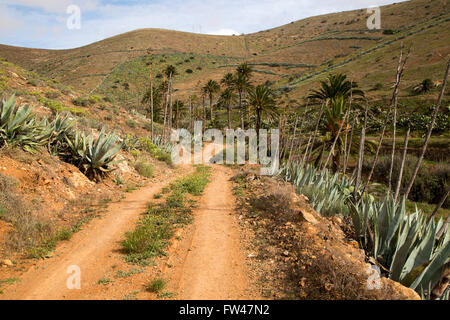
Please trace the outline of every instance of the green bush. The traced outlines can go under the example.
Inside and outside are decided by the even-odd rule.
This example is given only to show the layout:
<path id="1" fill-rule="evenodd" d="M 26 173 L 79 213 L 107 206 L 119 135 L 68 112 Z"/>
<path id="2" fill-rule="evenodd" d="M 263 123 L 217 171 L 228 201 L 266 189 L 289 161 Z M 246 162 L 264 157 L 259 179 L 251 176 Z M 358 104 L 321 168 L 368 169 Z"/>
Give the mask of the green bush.
<path id="1" fill-rule="evenodd" d="M 147 290 L 154 293 L 158 293 L 163 290 L 166 286 L 166 280 L 160 278 L 158 279 L 152 280 L 149 284 Z"/>
<path id="2" fill-rule="evenodd" d="M 78 97 L 74 99 L 73 98 L 72 103 L 77 106 L 87 107 L 90 103 L 88 99 L 82 97 Z"/>
<path id="3" fill-rule="evenodd" d="M 100 96 L 96 95 L 93 95 L 89 97 L 88 100 L 90 104 L 95 104 L 99 102 L 102 98 Z"/>
<path id="4" fill-rule="evenodd" d="M 121 243 L 125 251 L 129 256 L 127 261 L 134 263 L 138 263 L 147 259 L 156 257 L 163 254 L 164 250 L 173 234 L 173 231 L 170 225 L 163 216 L 147 216 L 140 221 L 136 229 L 125 234 L 125 240 Z"/>
<path id="5" fill-rule="evenodd" d="M 56 112 L 68 111 L 74 114 L 86 114 L 87 111 L 84 109 L 72 107 L 68 107 L 66 106 L 62 103 L 58 101 L 44 98 L 43 97 L 39 97 L 38 99 L 43 105 L 52 110 Z"/>
<path id="6" fill-rule="evenodd" d="M 398 120 L 397 125 L 401 128 L 406 128 L 410 127 L 412 131 L 420 131 L 424 132 L 428 131 L 428 127 L 431 119 L 431 114 L 425 114 L 411 113 L 413 114 L 401 115 Z M 450 120 L 448 114 L 438 113 L 433 129 L 433 133 L 439 133 L 446 132 L 450 130 Z"/>
<path id="7" fill-rule="evenodd" d="M 27 82 L 27 84 L 37 87 L 35 86 L 38 86 L 38 81 L 34 79 L 29 79 Z"/>
<path id="8" fill-rule="evenodd" d="M 197 166 L 196 173 L 186 178 L 179 179 L 176 183 L 171 186 L 172 189 L 177 189 L 184 193 L 189 193 L 195 195 L 200 195 L 209 181 L 209 174 L 210 168 L 203 166 Z"/>
<path id="9" fill-rule="evenodd" d="M 46 98 L 53 99 L 54 99 L 58 98 L 61 94 L 61 93 L 57 91 L 53 91 L 49 90 L 45 92 L 45 94 Z"/>
<path id="10" fill-rule="evenodd" d="M 173 165 L 172 160 L 171 154 L 167 152 L 162 150 L 154 144 L 153 144 L 149 138 L 140 138 L 139 141 L 141 148 L 146 151 L 153 157 L 158 160 L 164 162 L 169 165 L 171 166 Z"/>
<path id="11" fill-rule="evenodd" d="M 136 128 L 137 124 L 137 122 L 131 119 L 127 119 L 129 120 L 126 120 L 126 123 L 128 127 L 132 128 Z"/>
<path id="12" fill-rule="evenodd" d="M 409 200 L 417 202 L 438 203 L 446 191 L 448 187 L 450 175 L 450 164 L 444 163 L 433 165 L 422 163 L 410 193 Z M 380 157 L 374 170 L 373 179 L 378 182 L 388 184 L 388 173 L 390 169 L 390 164 L 391 160 L 390 156 L 380 156 Z M 413 171 L 418 159 L 417 157 L 410 155 L 406 159 L 401 188 L 401 190 L 405 190 L 411 178 Z M 393 178 L 393 186 L 396 186 L 398 178 L 401 162 L 401 158 L 399 155 L 394 157 Z M 366 159 L 363 164 L 363 170 L 366 172 L 370 171 L 372 164 L 372 159 Z M 450 199 L 447 199 L 443 206 L 445 208 L 450 208 Z"/>
<path id="13" fill-rule="evenodd" d="M 139 160 L 141 161 L 137 161 L 134 165 L 134 167 L 139 174 L 144 177 L 149 178 L 153 177 L 153 172 L 154 170 L 152 165 L 147 162 L 143 160 Z"/>

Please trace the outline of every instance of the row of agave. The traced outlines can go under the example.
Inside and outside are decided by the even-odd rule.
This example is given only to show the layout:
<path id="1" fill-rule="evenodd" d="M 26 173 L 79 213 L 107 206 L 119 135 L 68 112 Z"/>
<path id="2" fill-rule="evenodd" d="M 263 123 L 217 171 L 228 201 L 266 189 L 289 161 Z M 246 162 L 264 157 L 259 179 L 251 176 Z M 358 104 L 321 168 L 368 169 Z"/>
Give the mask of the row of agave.
<path id="1" fill-rule="evenodd" d="M 173 149 L 173 145 L 169 142 L 165 142 L 160 136 L 155 136 L 152 141 L 151 138 L 139 138 L 129 134 L 124 137 L 122 141 L 123 143 L 122 148 L 127 151 L 142 149 L 147 149 L 151 143 L 152 147 L 156 147 L 160 150 L 164 151 L 168 153 L 171 153 Z"/>
<path id="2" fill-rule="evenodd" d="M 63 116 L 57 115 L 52 122 L 45 118 L 39 122 L 28 104 L 16 107 L 15 95 L 8 99 L 3 99 L 0 105 L 0 148 L 7 145 L 20 147 L 29 152 L 34 153 L 41 147 L 46 146 L 51 153 L 58 156 L 65 161 L 74 164 L 89 177 L 97 180 L 106 173 L 110 171 L 115 157 L 122 147 L 122 143 L 119 143 L 119 137 L 114 133 L 110 134 L 106 134 L 104 129 L 101 130 L 100 134 L 96 139 L 91 135 L 86 136 L 85 134 L 73 129 L 75 122 L 69 115 Z"/>
<path id="3" fill-rule="evenodd" d="M 350 180 L 337 174 L 332 174 L 329 170 L 317 171 L 314 166 L 310 165 L 304 166 L 291 162 L 289 166 L 282 168 L 280 173 L 286 181 L 293 183 L 296 187 L 298 192 L 304 194 L 309 198 L 311 206 L 317 211 L 325 216 L 329 216 L 333 215 L 337 212 L 344 214 L 349 213 L 348 202 L 354 189 Z"/>
<path id="4" fill-rule="evenodd" d="M 427 219 L 421 211 L 416 209 L 414 213 L 406 213 L 405 198 L 397 204 L 388 194 L 383 201 L 378 201 L 369 195 L 365 195 L 356 204 L 352 202 L 353 182 L 346 177 L 338 174 L 332 174 L 325 170 L 320 171 L 311 166 L 304 166 L 295 163 L 281 169 L 280 174 L 285 180 L 294 184 L 300 194 L 313 189 L 308 195 L 312 206 L 317 211 L 324 215 L 343 214 L 347 213 L 351 216 L 357 239 L 366 252 L 375 259 L 377 264 L 383 267 L 390 279 L 397 281 L 415 290 L 425 298 L 430 298 L 432 289 L 440 282 L 442 276 L 450 262 L 450 232 L 446 231 L 442 236 L 437 236 L 443 225 L 443 220 Z M 441 298 L 449 300 L 449 290 L 448 288 Z M 337 210 L 333 212 L 334 208 L 343 208 L 347 210 Z"/>
<path id="5" fill-rule="evenodd" d="M 371 256 L 376 257 L 377 262 L 389 270 L 389 278 L 411 288 L 424 295 L 429 296 L 433 287 L 439 282 L 450 261 L 450 232 L 446 232 L 439 237 L 438 233 L 444 225 L 443 220 L 428 219 L 419 209 L 412 213 L 406 213 L 404 197 L 399 203 L 395 203 L 391 197 L 387 196 L 383 201 L 374 201 L 367 198 L 361 199 L 356 205 L 351 203 L 351 215 L 357 238 L 363 247 Z M 443 297 L 448 299 L 449 289 Z"/>

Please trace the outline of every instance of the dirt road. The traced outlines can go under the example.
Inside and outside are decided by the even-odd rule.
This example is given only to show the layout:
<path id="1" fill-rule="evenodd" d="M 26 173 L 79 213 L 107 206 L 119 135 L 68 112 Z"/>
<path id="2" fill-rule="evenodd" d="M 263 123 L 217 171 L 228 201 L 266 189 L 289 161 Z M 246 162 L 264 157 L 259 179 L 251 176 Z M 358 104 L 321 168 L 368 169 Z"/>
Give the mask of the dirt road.
<path id="1" fill-rule="evenodd" d="M 176 239 L 169 248 L 169 255 L 157 262 L 158 265 L 141 270 L 139 274 L 122 279 L 114 279 L 114 273 L 121 269 L 131 268 L 123 260 L 120 242 L 126 232 L 133 229 L 137 220 L 155 194 L 176 178 L 194 171 L 193 166 L 185 165 L 161 178 L 149 186 L 131 193 L 122 201 L 111 204 L 102 218 L 93 220 L 69 240 L 59 245 L 50 259 L 39 261 L 20 277 L 20 281 L 6 289 L 0 299 L 122 299 L 127 297 L 143 299 L 151 299 L 156 297 L 145 290 L 148 281 L 157 274 L 168 280 L 168 289 L 174 293 L 174 299 L 245 299 L 260 298 L 255 294 L 250 292 L 245 262 L 246 256 L 240 245 L 239 227 L 234 209 L 234 198 L 231 187 L 232 170 L 222 165 L 212 165 L 211 181 L 198 203 L 198 208 L 194 210 L 194 222 L 184 230 L 178 230 Z M 68 271 L 69 266 L 78 266 L 81 273 L 81 289 L 71 289 L 67 288 Z"/>
<path id="2" fill-rule="evenodd" d="M 126 232 L 133 229 L 135 224 L 141 213 L 145 211 L 147 205 L 154 195 L 176 178 L 180 176 L 182 170 L 175 170 L 148 186 L 133 192 L 120 202 L 111 204 L 102 218 L 93 220 L 84 226 L 83 230 L 75 234 L 70 240 L 59 245 L 55 251 L 52 258 L 40 261 L 20 278 L 20 282 L 8 288 L 0 298 L 7 299 L 79 299 L 90 298 L 94 299 L 113 298 L 103 294 L 98 297 L 89 294 L 93 287 L 98 287 L 98 280 L 110 269 L 114 259 L 113 255 L 120 255 L 120 241 Z M 68 270 L 69 266 L 79 266 L 81 274 L 81 289 L 68 289 L 66 282 L 69 277 Z M 192 169 L 183 168 L 184 174 L 191 173 Z"/>
<path id="3" fill-rule="evenodd" d="M 239 228 L 234 210 L 234 200 L 229 179 L 232 177 L 232 170 L 221 165 L 213 165 L 211 183 L 207 186 L 194 214 L 194 222 L 189 232 L 190 232 L 183 246 L 171 250 L 169 264 L 173 267 L 166 270 L 166 274 L 171 280 L 170 286 L 172 291 L 177 293 L 176 299 L 200 300 L 221 299 L 248 299 L 255 298 L 249 291 L 249 281 L 246 275 L 245 264 L 246 254 L 241 250 Z"/>

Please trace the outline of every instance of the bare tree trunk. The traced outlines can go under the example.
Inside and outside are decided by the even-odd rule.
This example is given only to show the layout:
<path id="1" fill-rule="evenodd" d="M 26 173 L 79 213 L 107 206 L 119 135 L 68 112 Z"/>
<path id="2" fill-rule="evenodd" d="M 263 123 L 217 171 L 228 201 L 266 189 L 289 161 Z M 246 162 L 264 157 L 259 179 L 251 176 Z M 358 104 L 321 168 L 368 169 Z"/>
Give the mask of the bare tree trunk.
<path id="1" fill-rule="evenodd" d="M 202 95 L 202 99 L 203 113 L 203 120 L 205 123 L 207 119 L 206 106 L 205 95 Z"/>
<path id="2" fill-rule="evenodd" d="M 168 97 L 168 92 L 164 94 L 164 113 L 163 130 L 163 136 L 162 140 L 165 142 L 166 142 L 166 136 L 167 130 L 166 125 L 167 127 L 167 121 Z"/>
<path id="3" fill-rule="evenodd" d="M 190 118 L 190 132 L 193 132 L 193 125 L 194 121 L 193 116 L 193 111 L 192 96 L 189 97 L 189 102 Z"/>
<path id="4" fill-rule="evenodd" d="M 309 149 L 312 139 L 313 135 L 313 133 L 310 133 L 306 147 L 305 151 L 303 155 L 302 162 L 304 164 L 306 160 L 307 154 L 308 149 Z"/>
<path id="5" fill-rule="evenodd" d="M 367 122 L 368 104 L 366 104 L 364 123 L 361 133 L 359 151 L 357 166 L 355 169 L 356 171 L 356 176 L 355 185 L 353 193 L 353 197 L 355 202 L 357 201 L 358 189 L 359 184 L 361 179 L 362 166 L 363 162 L 364 152 L 365 137 Z"/>
<path id="6" fill-rule="evenodd" d="M 325 102 L 322 102 L 321 108 L 319 114 L 316 124 L 312 140 L 311 145 L 311 150 L 306 150 L 306 154 L 309 151 L 306 162 L 309 162 L 310 160 L 312 149 L 314 145 L 317 133 L 322 116 L 324 108 Z"/>
<path id="7" fill-rule="evenodd" d="M 399 86 L 409 53 L 407 55 L 402 65 L 401 61 L 402 53 L 401 51 L 400 58 L 398 64 L 397 70 L 395 87 L 393 93 L 390 103 L 390 106 L 387 114 L 386 115 L 382 130 L 375 154 L 368 177 L 362 192 L 364 193 L 370 182 L 376 166 L 384 137 L 387 128 L 389 117 L 395 104 L 397 104 L 398 98 Z M 391 160 L 391 166 L 392 164 L 392 158 Z M 390 186 L 389 189 L 390 191 Z"/>
<path id="8" fill-rule="evenodd" d="M 295 139 L 296 139 L 296 135 L 298 122 L 298 117 L 296 117 L 294 129 L 293 138 L 291 139 L 291 143 L 289 151 L 288 162 L 289 163 L 290 163 L 292 155 L 293 148 Z"/>
<path id="9" fill-rule="evenodd" d="M 357 117 L 355 114 L 353 121 L 351 130 L 350 134 L 350 138 L 348 144 L 348 150 L 345 155 L 343 173 L 346 174 L 348 163 L 349 157 L 350 157 L 352 142 L 353 144 L 353 138 L 354 128 L 356 124 L 356 121 Z"/>
<path id="10" fill-rule="evenodd" d="M 340 125 L 339 129 L 335 138 L 332 145 L 330 152 L 322 169 L 322 170 L 326 169 L 327 166 L 329 161 L 330 160 L 337 142 L 339 138 L 339 136 L 341 132 L 345 122 L 348 116 L 350 109 L 347 109 L 347 111 Z"/>
<path id="11" fill-rule="evenodd" d="M 153 97 L 153 86 L 152 81 L 151 66 L 152 66 L 150 63 L 150 109 L 151 127 L 151 133 L 150 138 L 151 136 L 151 140 L 153 143 L 154 135 L 154 107 L 153 102 L 154 104 Z"/>
<path id="12" fill-rule="evenodd" d="M 408 58 L 409 52 L 406 57 L 404 62 L 402 66 L 403 50 L 403 45 L 400 53 L 397 71 L 395 88 L 393 98 L 394 98 L 393 103 L 393 123 L 392 144 L 391 161 L 389 173 L 388 184 L 388 190 L 390 191 L 392 187 L 392 178 L 394 162 L 395 152 L 396 140 L 395 142 L 396 136 L 396 130 L 397 114 L 398 98 L 399 86 L 404 67 Z"/>
<path id="13" fill-rule="evenodd" d="M 286 142 L 285 140 L 286 132 L 285 128 L 286 124 L 286 117 L 284 113 L 281 115 L 280 116 L 279 122 L 280 134 L 280 145 L 281 143 L 280 150 L 280 160 L 283 159 L 286 147 Z"/>
<path id="14" fill-rule="evenodd" d="M 350 120 L 350 112 L 349 115 L 347 118 L 345 125 L 346 130 L 345 130 L 344 149 L 344 168 L 347 168 L 346 167 L 346 160 L 347 150 L 348 136 L 348 132 L 347 128 L 348 128 Z M 350 99 L 350 104 L 349 108 L 351 108 L 352 102 L 353 92 L 352 88 L 353 84 L 352 80 L 351 82 Z M 345 169 L 344 169 L 343 173 L 345 176 Z"/>
<path id="15" fill-rule="evenodd" d="M 444 95 L 449 73 L 450 63 L 450 59 L 447 64 L 446 70 L 442 86 L 439 97 L 430 122 L 427 135 L 421 153 L 414 170 L 412 176 L 405 193 L 405 198 L 408 198 L 411 189 L 413 185 L 423 159 L 430 139 L 439 109 Z"/>
<path id="16" fill-rule="evenodd" d="M 171 134 L 171 130 L 173 125 L 172 121 L 173 113 L 172 95 L 172 77 L 170 74 L 169 79 L 169 86 L 168 84 L 169 90 L 169 131 Z"/>
<path id="17" fill-rule="evenodd" d="M 212 94 L 209 95 L 210 105 L 210 120 L 212 124 L 213 121 L 213 98 Z"/>
<path id="18" fill-rule="evenodd" d="M 446 200 L 450 193 L 450 186 L 447 190 L 446 194 L 443 196 L 437 205 L 430 217 L 430 220 L 435 216 Z"/>
<path id="19" fill-rule="evenodd" d="M 348 130 L 350 119 L 350 114 L 345 124 L 346 130 L 345 130 L 344 147 L 344 168 L 347 168 L 346 167 L 346 158 L 347 152 L 348 134 Z M 345 174 L 345 169 L 343 170 L 343 174 Z"/>
<path id="20" fill-rule="evenodd" d="M 242 91 L 239 91 L 239 106 L 241 122 L 241 129 L 244 130 L 245 130 L 244 119 L 244 113 L 242 109 Z"/>
<path id="21" fill-rule="evenodd" d="M 403 176 L 404 168 L 405 163 L 407 154 L 408 143 L 410 132 L 410 128 L 409 126 L 405 136 L 403 153 L 402 156 L 402 160 L 399 173 L 397 184 L 394 196 L 394 203 L 397 203 L 397 201 L 399 194 Z"/>
<path id="22" fill-rule="evenodd" d="M 304 122 L 305 122 L 304 119 L 308 111 L 308 108 L 309 100 L 308 103 L 306 107 L 301 120 L 300 120 L 301 122 L 299 130 L 299 139 L 298 143 L 294 143 L 294 145 L 293 150 L 297 150 L 301 148 L 303 141 L 303 136 L 302 134 Z"/>

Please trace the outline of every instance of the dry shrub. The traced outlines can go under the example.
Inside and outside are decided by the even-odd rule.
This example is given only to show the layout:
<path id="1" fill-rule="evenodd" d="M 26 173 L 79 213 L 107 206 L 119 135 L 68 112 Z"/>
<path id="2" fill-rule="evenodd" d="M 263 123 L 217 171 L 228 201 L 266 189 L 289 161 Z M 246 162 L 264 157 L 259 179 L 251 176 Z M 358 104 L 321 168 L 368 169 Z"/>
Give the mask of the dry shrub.
<path id="1" fill-rule="evenodd" d="M 270 184 L 262 195 L 253 197 L 251 198 L 250 203 L 251 207 L 256 210 L 267 215 L 273 215 L 280 219 L 284 221 L 292 220 L 296 214 L 293 203 L 292 195 L 293 191 L 290 186 L 284 185 Z"/>
<path id="2" fill-rule="evenodd" d="M 361 274 L 355 266 L 345 261 L 337 261 L 326 255 L 318 254 L 314 260 L 307 256 L 299 258 L 302 262 L 307 264 L 307 268 L 300 274 L 300 279 L 306 277 L 305 286 L 301 289 L 306 293 L 307 299 L 316 300 L 369 300 L 381 299 L 382 291 L 367 290 L 366 286 L 367 276 Z"/>
<path id="3" fill-rule="evenodd" d="M 38 245 L 43 239 L 47 235 L 51 232 L 51 223 L 48 221 L 38 217 L 32 213 L 27 205 L 16 193 L 16 189 L 18 185 L 18 181 L 12 177 L 0 174 L 0 218 L 12 224 L 13 228 L 9 233 L 6 242 L 7 248 L 10 250 L 18 250 L 27 249 Z"/>

